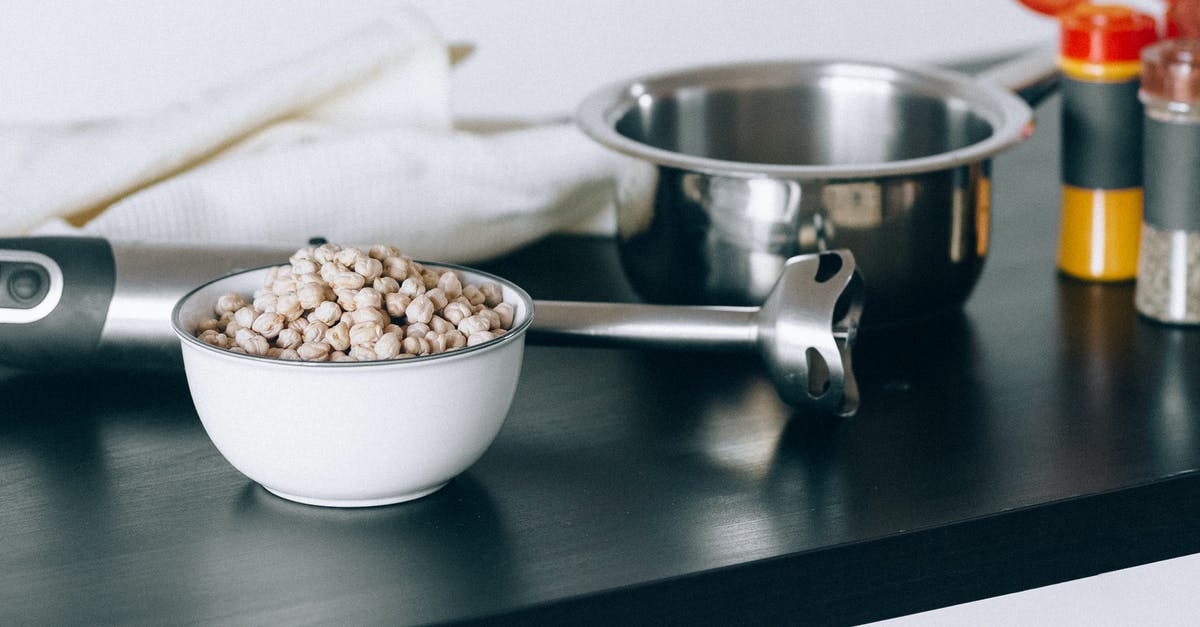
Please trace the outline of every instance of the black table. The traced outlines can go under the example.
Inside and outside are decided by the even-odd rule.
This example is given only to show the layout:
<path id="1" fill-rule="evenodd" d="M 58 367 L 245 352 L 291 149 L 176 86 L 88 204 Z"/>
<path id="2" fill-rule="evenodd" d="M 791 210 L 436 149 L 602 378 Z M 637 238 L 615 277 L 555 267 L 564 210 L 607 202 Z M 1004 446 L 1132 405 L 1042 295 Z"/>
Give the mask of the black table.
<path id="1" fill-rule="evenodd" d="M 728 622 L 732 620 L 849 623 L 900 615 L 1200 551 L 1200 332 L 1160 326 L 1136 317 L 1130 285 L 1091 285 L 1058 278 L 1053 268 L 1058 200 L 1056 99 L 1041 108 L 1036 138 L 994 160 L 993 253 L 966 310 L 897 332 L 864 334 L 855 355 L 864 400 L 857 418 L 837 422 L 795 415 L 777 399 L 756 356 L 531 346 L 511 413 L 497 441 L 479 463 L 438 493 L 409 504 L 361 510 L 321 509 L 279 500 L 236 473 L 213 448 L 195 416 L 182 373 L 66 377 L 3 371 L 0 379 L 0 623 L 418 623 L 469 620 L 639 622 Z M 486 267 L 524 285 L 537 298 L 631 300 L 611 240 L 563 236 L 547 240 Z"/>

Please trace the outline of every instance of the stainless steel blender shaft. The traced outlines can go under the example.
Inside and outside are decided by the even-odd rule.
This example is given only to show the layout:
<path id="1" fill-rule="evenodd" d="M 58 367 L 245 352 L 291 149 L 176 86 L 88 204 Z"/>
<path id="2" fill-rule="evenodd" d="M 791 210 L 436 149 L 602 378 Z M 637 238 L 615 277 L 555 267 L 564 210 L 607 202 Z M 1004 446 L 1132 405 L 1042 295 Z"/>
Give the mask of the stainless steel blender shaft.
<path id="1" fill-rule="evenodd" d="M 530 330 L 530 341 L 629 347 L 757 350 L 763 357 L 779 395 L 795 407 L 814 406 L 841 416 L 853 415 L 858 405 L 858 391 L 850 360 L 862 306 L 862 282 L 849 251 L 834 251 L 790 258 L 776 284 L 761 307 L 714 307 L 551 301 L 535 301 L 535 319 Z"/>

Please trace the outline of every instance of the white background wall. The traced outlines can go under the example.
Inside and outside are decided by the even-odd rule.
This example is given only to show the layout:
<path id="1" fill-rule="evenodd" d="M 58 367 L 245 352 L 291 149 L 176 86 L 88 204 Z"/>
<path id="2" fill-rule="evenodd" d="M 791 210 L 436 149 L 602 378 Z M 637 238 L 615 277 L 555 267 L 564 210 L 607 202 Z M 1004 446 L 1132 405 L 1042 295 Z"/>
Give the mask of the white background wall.
<path id="1" fill-rule="evenodd" d="M 1015 0 L 758 0 L 746 1 L 648 0 L 414 0 L 451 42 L 473 42 L 477 52 L 456 70 L 453 101 L 456 112 L 471 117 L 537 117 L 567 114 L 589 89 L 605 82 L 660 69 L 720 61 L 773 57 L 826 56 L 919 61 L 971 58 L 1009 51 L 1055 38 L 1054 22 L 1020 6 Z M 254 68 L 292 55 L 348 29 L 387 0 L 204 0 L 0 0 L 0 120 L 39 120 L 96 117 L 147 110 Z"/>

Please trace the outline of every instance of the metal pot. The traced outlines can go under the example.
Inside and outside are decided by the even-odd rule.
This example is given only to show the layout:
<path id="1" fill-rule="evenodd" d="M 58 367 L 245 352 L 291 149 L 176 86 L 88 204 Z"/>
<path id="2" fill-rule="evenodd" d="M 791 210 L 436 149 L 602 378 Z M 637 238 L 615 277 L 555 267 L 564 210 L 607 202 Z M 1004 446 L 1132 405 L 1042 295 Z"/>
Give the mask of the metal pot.
<path id="1" fill-rule="evenodd" d="M 620 257 L 634 290 L 648 301 L 681 304 L 754 305 L 762 302 L 789 256 L 844 247 L 853 252 L 866 281 L 864 327 L 905 322 L 961 305 L 972 290 L 989 249 L 990 157 L 1032 134 L 1031 103 L 1055 87 L 1057 75 L 1054 54 L 1039 50 L 975 78 L 947 70 L 836 60 L 805 60 L 750 63 L 685 70 L 610 84 L 589 95 L 576 112 L 582 131 L 603 145 L 636 159 L 618 185 L 616 200 Z"/>

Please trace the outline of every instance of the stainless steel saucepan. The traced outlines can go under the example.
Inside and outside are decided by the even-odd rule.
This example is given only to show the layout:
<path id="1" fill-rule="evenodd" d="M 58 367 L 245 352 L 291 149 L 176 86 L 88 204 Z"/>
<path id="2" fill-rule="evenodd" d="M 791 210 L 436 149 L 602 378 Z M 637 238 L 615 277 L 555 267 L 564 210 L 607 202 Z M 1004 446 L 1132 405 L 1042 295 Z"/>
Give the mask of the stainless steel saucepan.
<path id="1" fill-rule="evenodd" d="M 990 158 L 1032 134 L 1032 104 L 1054 88 L 1058 74 L 1052 50 L 1037 50 L 976 77 L 945 70 L 837 60 L 805 60 L 751 63 L 691 69 L 622 81 L 596 90 L 577 109 L 578 126 L 598 142 L 635 159 L 618 186 L 616 198 L 621 259 L 631 284 L 645 300 L 663 303 L 750 305 L 762 302 L 787 259 L 797 254 L 842 248 L 853 251 L 867 283 L 864 327 L 905 322 L 960 305 L 973 288 L 989 249 Z"/>

